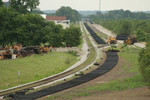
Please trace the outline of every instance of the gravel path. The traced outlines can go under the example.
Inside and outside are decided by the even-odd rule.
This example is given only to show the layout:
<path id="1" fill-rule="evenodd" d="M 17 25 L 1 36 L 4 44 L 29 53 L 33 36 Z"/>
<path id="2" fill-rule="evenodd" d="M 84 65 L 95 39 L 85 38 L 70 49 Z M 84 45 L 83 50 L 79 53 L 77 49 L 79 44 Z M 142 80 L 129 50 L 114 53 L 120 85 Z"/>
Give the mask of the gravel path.
<path id="1" fill-rule="evenodd" d="M 111 31 L 107 29 L 102 26 L 97 24 L 93 24 L 93 25 L 95 28 L 109 36 L 115 37 L 116 35 Z"/>

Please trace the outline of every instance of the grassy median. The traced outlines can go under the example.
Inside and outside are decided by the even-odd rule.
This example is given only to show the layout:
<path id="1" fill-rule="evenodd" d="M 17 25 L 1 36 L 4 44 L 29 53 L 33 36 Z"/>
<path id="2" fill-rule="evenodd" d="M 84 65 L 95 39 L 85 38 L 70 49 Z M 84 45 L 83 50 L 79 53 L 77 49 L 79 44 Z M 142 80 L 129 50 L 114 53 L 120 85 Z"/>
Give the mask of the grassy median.
<path id="1" fill-rule="evenodd" d="M 33 55 L 28 57 L 15 59 L 16 60 L 0 60 L 0 90 L 5 89 L 22 84 L 38 80 L 42 78 L 44 78 L 48 76 L 56 74 L 63 71 L 72 65 L 77 61 L 76 57 L 68 53 L 52 52 L 48 53 L 50 54 L 38 55 Z M 20 74 L 20 76 L 17 75 Z"/>

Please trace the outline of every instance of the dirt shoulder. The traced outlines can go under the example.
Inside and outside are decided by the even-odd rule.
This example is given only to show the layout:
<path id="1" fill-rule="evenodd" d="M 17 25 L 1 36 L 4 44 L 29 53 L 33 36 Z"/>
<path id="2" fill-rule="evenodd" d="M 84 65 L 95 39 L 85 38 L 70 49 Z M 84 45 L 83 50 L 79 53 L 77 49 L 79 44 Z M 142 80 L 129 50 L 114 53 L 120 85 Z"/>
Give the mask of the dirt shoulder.
<path id="1" fill-rule="evenodd" d="M 147 87 L 143 87 L 141 88 L 132 89 L 116 92 L 108 92 L 110 91 L 106 92 L 103 92 L 95 93 L 95 95 L 83 97 L 80 97 L 72 99 L 73 100 L 150 100 L 150 92 L 148 88 Z"/>

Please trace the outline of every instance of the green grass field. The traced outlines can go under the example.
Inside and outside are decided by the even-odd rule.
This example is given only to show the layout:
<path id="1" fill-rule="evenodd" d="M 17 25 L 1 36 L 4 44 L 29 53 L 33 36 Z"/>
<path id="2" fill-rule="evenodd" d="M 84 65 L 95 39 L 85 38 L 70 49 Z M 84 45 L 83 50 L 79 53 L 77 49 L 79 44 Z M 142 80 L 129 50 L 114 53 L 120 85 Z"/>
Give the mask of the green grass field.
<path id="1" fill-rule="evenodd" d="M 53 75 L 55 74 L 63 71 L 72 65 L 77 61 L 76 57 L 68 53 L 63 53 L 53 52 L 48 53 L 50 54 L 42 55 L 33 55 L 28 57 L 15 59 L 16 60 L 0 60 L 0 90 L 5 89 L 18 85 L 34 81 L 39 80 L 39 79 L 44 78 L 48 76 Z M 20 72 L 20 76 L 18 79 L 18 70 Z M 69 64 L 68 62 L 69 59 Z"/>

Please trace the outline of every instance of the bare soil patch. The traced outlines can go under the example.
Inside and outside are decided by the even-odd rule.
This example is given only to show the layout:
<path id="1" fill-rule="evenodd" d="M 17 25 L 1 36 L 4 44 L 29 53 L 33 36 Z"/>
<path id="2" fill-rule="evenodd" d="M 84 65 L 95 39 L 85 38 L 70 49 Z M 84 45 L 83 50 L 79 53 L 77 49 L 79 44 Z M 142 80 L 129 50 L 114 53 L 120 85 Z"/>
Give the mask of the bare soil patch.
<path id="1" fill-rule="evenodd" d="M 84 97 L 80 97 L 72 99 L 73 100 L 150 100 L 150 92 L 148 88 L 147 87 L 143 87 L 141 88 L 131 89 L 117 92 L 113 92 L 107 91 L 109 92 L 103 92 L 95 93 L 95 95 Z"/>

